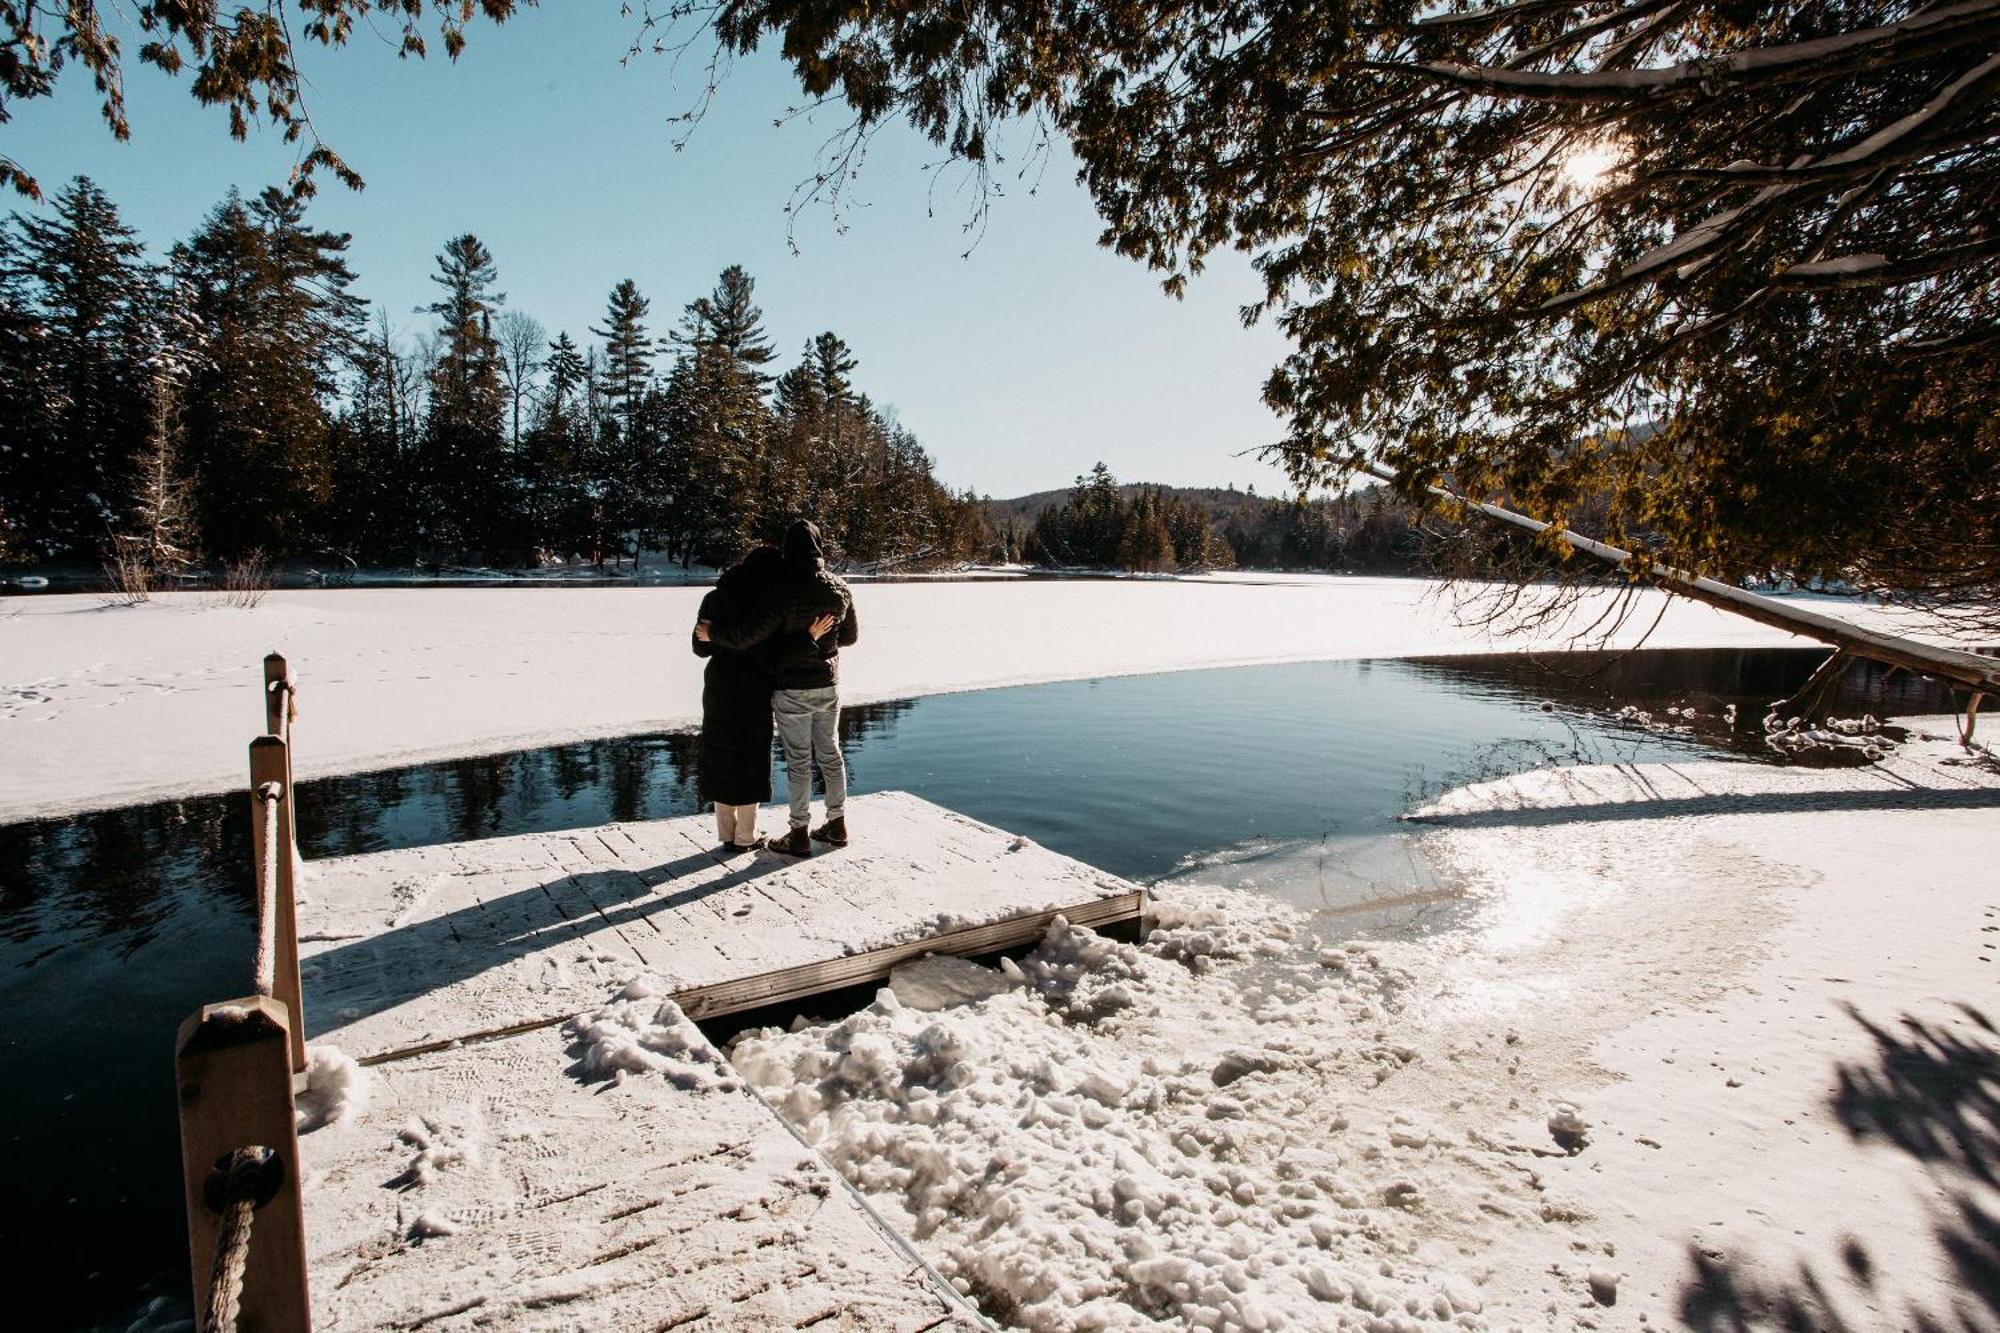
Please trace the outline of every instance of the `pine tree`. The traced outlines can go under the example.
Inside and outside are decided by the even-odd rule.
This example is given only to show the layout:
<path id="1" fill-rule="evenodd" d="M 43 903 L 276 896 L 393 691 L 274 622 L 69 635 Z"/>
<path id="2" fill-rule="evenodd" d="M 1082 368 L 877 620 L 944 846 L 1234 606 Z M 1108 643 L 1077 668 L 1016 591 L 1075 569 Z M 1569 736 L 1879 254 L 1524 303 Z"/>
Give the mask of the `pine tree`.
<path id="1" fill-rule="evenodd" d="M 591 542 L 594 514 L 585 467 L 593 456 L 584 399 L 591 366 L 566 331 L 548 344 L 543 363 L 545 383 L 533 420 L 519 450 L 527 519 L 534 547 L 553 557 L 568 559 Z"/>
<path id="2" fill-rule="evenodd" d="M 605 371 L 602 380 L 603 403 L 609 419 L 599 430 L 596 517 L 596 550 L 622 550 L 626 537 L 642 542 L 644 534 L 661 526 L 665 489 L 665 411 L 658 399 L 652 362 L 659 345 L 644 324 L 651 305 L 630 278 L 619 281 L 608 297 L 604 326 L 593 331 L 604 339 Z"/>
<path id="3" fill-rule="evenodd" d="M 38 424 L 25 423 L 16 445 L 21 479 L 13 499 L 30 550 L 44 556 L 93 552 L 118 520 L 117 501 L 127 487 L 131 460 L 144 436 L 147 375 L 137 350 L 144 344 L 139 332 L 157 292 L 137 235 L 120 220 L 116 207 L 89 178 L 78 177 L 56 197 L 50 218 L 13 216 L 7 258 L 13 322 L 16 354 L 33 355 L 41 368 L 27 393 L 29 409 L 47 413 Z"/>
<path id="4" fill-rule="evenodd" d="M 52 553 L 52 536 L 46 524 L 56 431 L 62 403 L 49 350 L 51 331 L 34 301 L 30 270 L 22 264 L 16 227 L 0 225 L 0 559 L 34 562 Z"/>
<path id="5" fill-rule="evenodd" d="M 606 372 L 604 382 L 605 399 L 612 411 L 622 417 L 628 433 L 633 415 L 639 411 L 653 379 L 653 358 L 658 346 L 644 325 L 651 302 L 641 295 L 630 278 L 619 281 L 608 297 L 604 327 L 592 330 L 605 340 Z"/>
<path id="6" fill-rule="evenodd" d="M 489 250 L 470 233 L 455 237 L 437 257 L 438 270 L 431 278 L 444 292 L 428 309 L 440 319 L 437 351 L 430 374 L 430 397 L 422 471 L 425 544 L 441 554 L 485 555 L 500 552 L 522 537 L 508 501 L 510 490 L 503 429 L 505 402 L 500 349 L 493 330 L 504 295 L 494 290 L 498 274 Z"/>
<path id="7" fill-rule="evenodd" d="M 274 554 L 306 549 L 332 487 L 329 403 L 339 388 L 338 371 L 351 363 L 360 335 L 362 303 L 347 290 L 354 279 L 344 257 L 349 238 L 307 226 L 301 201 L 271 189 L 248 205 L 233 191 L 172 256 L 172 271 L 189 304 L 200 344 L 186 392 L 187 458 L 196 478 L 201 528 L 213 552 L 232 559 L 256 549 Z"/>
<path id="8" fill-rule="evenodd" d="M 754 302 L 754 280 L 741 265 L 732 265 L 723 271 L 711 296 L 698 299 L 689 306 L 690 326 L 676 339 L 693 339 L 723 348 L 743 379 L 754 383 L 760 393 L 773 377 L 761 369 L 776 357 L 762 326 L 762 311 Z"/>
<path id="9" fill-rule="evenodd" d="M 352 390 L 329 441 L 331 496 L 320 523 L 322 538 L 349 559 L 409 559 L 419 548 L 418 507 L 421 502 L 420 401 L 426 367 L 420 359 L 399 349 L 385 315 L 354 350 Z"/>
<path id="10" fill-rule="evenodd" d="M 858 363 L 849 346 L 836 334 L 827 330 L 807 343 L 804 365 L 818 416 L 809 466 L 810 487 L 808 499 L 813 511 L 825 515 L 850 515 L 867 502 L 861 491 L 868 481 L 868 415 L 856 392 L 851 376 Z M 838 536 L 843 545 L 851 537 L 844 530 Z"/>
<path id="11" fill-rule="evenodd" d="M 431 279 L 444 293 L 426 309 L 440 318 L 440 350 L 432 375 L 432 416 L 457 427 L 497 434 L 503 402 L 500 350 L 492 329 L 505 295 L 494 290 L 498 274 L 491 252 L 469 232 L 452 239 L 436 257 L 437 269 Z"/>
<path id="12" fill-rule="evenodd" d="M 279 314 L 290 322 L 294 354 L 311 370 L 317 392 L 328 396 L 339 391 L 338 378 L 363 336 L 367 304 L 349 290 L 356 278 L 346 258 L 351 236 L 310 227 L 304 219 L 308 201 L 284 190 L 267 186 L 249 206 L 263 235 L 274 273 L 272 300 Z"/>
<path id="13" fill-rule="evenodd" d="M 750 414 L 724 348 L 698 344 L 684 350 L 676 360 L 665 394 L 668 471 L 675 481 L 663 516 L 662 533 L 668 549 L 686 565 L 696 560 L 718 564 L 732 560 L 748 542 L 756 517 L 750 505 L 763 423 L 760 413 Z"/>
<path id="14" fill-rule="evenodd" d="M 830 408 L 852 403 L 854 390 L 851 375 L 857 364 L 849 346 L 831 331 L 818 334 L 808 346 L 808 361 L 822 402 Z"/>
<path id="15" fill-rule="evenodd" d="M 171 254 L 170 284 L 157 281 L 101 191 L 79 181 L 51 221 L 0 227 L 0 550 L 13 557 L 95 553 L 108 537 L 133 568 L 166 576 L 187 556 L 195 530 L 225 557 L 262 549 L 358 561 L 589 555 L 603 562 L 660 543 L 682 560 L 726 561 L 803 512 L 819 518 L 836 557 L 895 563 L 966 558 L 992 545 L 978 502 L 940 486 L 922 443 L 856 388 L 854 353 L 832 332 L 810 339 L 800 362 L 775 379 L 752 280 L 740 266 L 724 270 L 711 293 L 685 306 L 671 377 L 656 378 L 648 302 L 628 280 L 610 293 L 602 348 L 581 349 L 566 333 L 543 345 L 535 320 L 503 309 L 492 257 L 473 235 L 454 237 L 438 256 L 436 322 L 406 351 L 385 319 L 364 335 L 343 236 L 312 228 L 302 203 L 288 194 L 228 195 Z M 114 429 L 94 490 L 56 472 L 66 435 L 116 409 L 130 420 Z M 89 504 L 89 523 L 61 509 Z"/>
<path id="16" fill-rule="evenodd" d="M 549 344 L 544 366 L 547 373 L 547 386 L 543 401 L 545 412 L 566 417 L 572 410 L 573 399 L 581 392 L 587 372 L 586 359 L 566 332 L 562 332 Z"/>
<path id="17" fill-rule="evenodd" d="M 814 469 L 823 425 L 824 411 L 817 380 L 804 360 L 776 377 L 770 422 L 766 434 L 765 462 L 759 485 L 760 536 L 775 541 L 791 518 L 820 511 L 816 503 L 821 485 Z"/>
<path id="18" fill-rule="evenodd" d="M 724 271 L 711 295 L 689 303 L 674 339 L 682 348 L 671 376 L 666 399 L 670 468 L 675 480 L 672 503 L 663 510 L 663 533 L 684 562 L 697 558 L 719 565 L 735 558 L 761 530 L 768 533 L 773 524 L 771 509 L 797 492 L 792 478 L 781 476 L 768 444 L 772 418 L 765 396 L 770 377 L 762 368 L 772 356 L 753 295 L 754 283 L 739 265 Z"/>
<path id="19" fill-rule="evenodd" d="M 1117 564 L 1134 572 L 1169 572 L 1174 566 L 1174 547 L 1164 518 L 1162 498 L 1155 488 L 1143 487 L 1138 492 L 1124 516 L 1117 549 Z"/>

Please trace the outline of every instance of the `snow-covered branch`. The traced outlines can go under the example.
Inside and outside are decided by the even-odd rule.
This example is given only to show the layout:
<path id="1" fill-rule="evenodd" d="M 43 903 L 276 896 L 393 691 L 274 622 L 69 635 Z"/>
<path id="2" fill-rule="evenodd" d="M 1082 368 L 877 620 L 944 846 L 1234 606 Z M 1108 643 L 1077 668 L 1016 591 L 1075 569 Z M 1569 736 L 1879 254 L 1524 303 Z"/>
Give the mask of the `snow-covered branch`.
<path id="1" fill-rule="evenodd" d="M 1915 14 L 1898 23 L 1777 46 L 1755 48 L 1654 68 L 1536 71 L 1450 61 L 1408 63 L 1387 61 L 1367 62 L 1366 68 L 1408 74 L 1496 96 L 1563 102 L 1631 101 L 1694 88 L 1704 89 L 1732 83 L 1774 80 L 1830 66 L 1865 64 L 1877 67 L 1926 57 L 1963 44 L 2000 37 L 2000 0 L 1966 0 Z"/>

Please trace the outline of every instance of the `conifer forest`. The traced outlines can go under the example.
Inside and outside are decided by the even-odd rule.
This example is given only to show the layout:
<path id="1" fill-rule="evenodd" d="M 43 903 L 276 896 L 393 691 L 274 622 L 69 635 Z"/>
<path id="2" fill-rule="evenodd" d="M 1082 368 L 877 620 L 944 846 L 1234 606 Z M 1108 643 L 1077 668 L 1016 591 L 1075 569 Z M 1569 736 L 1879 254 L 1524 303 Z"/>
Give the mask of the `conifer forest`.
<path id="1" fill-rule="evenodd" d="M 856 355 L 835 332 L 820 333 L 787 365 L 765 333 L 751 275 L 736 266 L 666 319 L 630 279 L 611 287 L 599 326 L 555 331 L 505 301 L 502 270 L 476 235 L 449 237 L 438 250 L 426 326 L 404 335 L 354 294 L 347 237 L 314 227 L 301 201 L 278 189 L 227 197 L 158 260 L 96 184 L 77 178 L 42 216 L 13 215 L 0 237 L 0 556 L 19 563 L 105 559 L 138 566 L 162 583 L 206 562 L 297 558 L 358 565 L 585 562 L 612 566 L 650 550 L 684 563 L 723 564 L 797 514 L 813 514 L 850 564 L 932 563 L 986 555 L 978 506 L 939 482 L 925 448 L 862 390 Z"/>
<path id="2" fill-rule="evenodd" d="M 1415 509 L 1385 494 L 1304 500 L 1120 484 L 1101 466 L 1026 510 L 949 488 L 922 442 L 865 392 L 857 353 L 834 331 L 818 333 L 788 362 L 766 334 L 751 274 L 734 265 L 669 321 L 629 278 L 610 287 L 600 324 L 556 331 L 506 300 L 500 265 L 475 234 L 452 236 L 439 248 L 420 328 L 404 331 L 354 293 L 348 236 L 314 227 L 305 201 L 277 188 L 222 199 L 193 233 L 156 258 L 98 185 L 78 177 L 39 215 L 14 214 L 0 229 L 0 563 L 104 570 L 120 587 L 163 588 L 250 561 L 320 569 L 587 566 L 616 572 L 650 553 L 685 566 L 726 564 L 800 514 L 815 517 L 845 568 L 900 571 L 988 561 L 1157 573 L 1233 566 L 1407 570 L 1421 563 Z"/>

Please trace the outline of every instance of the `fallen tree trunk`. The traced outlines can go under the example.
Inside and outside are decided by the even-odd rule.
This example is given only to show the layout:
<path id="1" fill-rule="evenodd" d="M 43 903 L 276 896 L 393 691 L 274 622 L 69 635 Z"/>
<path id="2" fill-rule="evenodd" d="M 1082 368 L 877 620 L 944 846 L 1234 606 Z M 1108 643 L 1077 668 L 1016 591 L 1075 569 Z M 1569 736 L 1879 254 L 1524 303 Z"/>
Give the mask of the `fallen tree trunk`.
<path id="1" fill-rule="evenodd" d="M 1827 615 L 1773 599 L 1713 579 L 1663 567 L 1647 571 L 1646 578 L 1666 590 L 1772 627 L 1821 642 L 1841 651 L 1958 684 L 1974 691 L 1974 709 L 1981 694 L 2000 694 L 2000 659 L 1954 648 L 1938 646 L 1866 628 Z M 1431 493 L 1536 535 L 1548 531 L 1552 525 L 1495 504 L 1469 499 L 1442 487 L 1431 486 Z M 1632 565 L 1631 552 L 1566 530 L 1557 530 L 1556 537 L 1568 546 L 1622 568 Z M 1387 483 L 1400 480 L 1394 470 L 1371 462 L 1364 470 Z"/>

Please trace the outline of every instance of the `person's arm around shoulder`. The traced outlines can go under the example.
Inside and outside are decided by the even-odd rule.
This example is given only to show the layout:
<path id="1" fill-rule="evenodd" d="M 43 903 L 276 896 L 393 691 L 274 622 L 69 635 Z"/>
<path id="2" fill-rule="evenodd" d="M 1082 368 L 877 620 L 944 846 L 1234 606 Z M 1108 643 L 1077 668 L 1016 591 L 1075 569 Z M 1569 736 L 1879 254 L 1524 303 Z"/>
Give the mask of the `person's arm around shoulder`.
<path id="1" fill-rule="evenodd" d="M 785 605 L 783 595 L 773 594 L 766 597 L 755 610 L 739 619 L 717 619 L 710 624 L 710 637 L 715 644 L 740 651 L 750 650 L 783 628 Z"/>
<path id="2" fill-rule="evenodd" d="M 819 617 L 808 630 L 794 630 L 776 634 L 763 641 L 754 651 L 765 669 L 775 675 L 812 658 L 819 653 L 819 640 L 832 631 L 834 621 L 831 615 Z"/>
<path id="3" fill-rule="evenodd" d="M 836 643 L 841 647 L 851 646 L 858 641 L 858 618 L 855 603 L 850 590 L 847 597 L 845 611 L 838 628 Z"/>
<path id="4" fill-rule="evenodd" d="M 712 626 L 716 595 L 711 592 L 704 596 L 698 610 L 696 626 L 691 633 L 691 644 L 693 653 L 698 657 L 707 658 L 713 656 L 714 646 L 711 638 L 704 637 L 700 627 L 705 624 Z"/>

